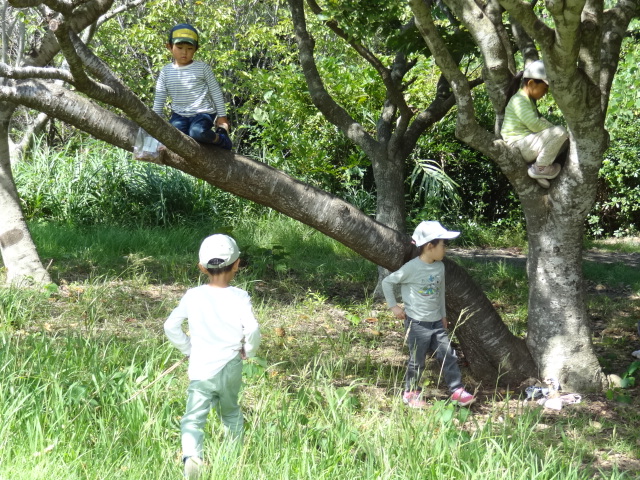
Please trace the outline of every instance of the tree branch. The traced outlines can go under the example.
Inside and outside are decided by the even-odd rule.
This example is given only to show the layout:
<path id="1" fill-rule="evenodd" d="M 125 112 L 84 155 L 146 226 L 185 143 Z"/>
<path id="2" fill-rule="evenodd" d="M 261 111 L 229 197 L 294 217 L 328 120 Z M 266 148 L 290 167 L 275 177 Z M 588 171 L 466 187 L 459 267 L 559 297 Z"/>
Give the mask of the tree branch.
<path id="1" fill-rule="evenodd" d="M 501 4 L 518 23 L 523 26 L 528 35 L 539 43 L 545 49 L 550 49 L 555 39 L 554 31 L 540 20 L 535 14 L 531 4 L 518 0 L 499 0 Z"/>
<path id="2" fill-rule="evenodd" d="M 502 140 L 497 139 L 477 123 L 469 83 L 448 50 L 446 45 L 438 33 L 432 20 L 430 9 L 423 0 L 410 0 L 409 4 L 415 16 L 418 28 L 442 73 L 447 77 L 455 96 L 458 109 L 456 125 L 456 136 L 463 141 L 496 161 L 503 171 L 514 184 L 523 180 L 526 175 L 522 170 L 522 160 L 512 153 Z"/>
<path id="3" fill-rule="evenodd" d="M 74 79 L 76 88 L 99 100 L 104 101 L 115 96 L 113 88 L 99 83 L 90 78 L 85 71 L 85 64 L 77 52 L 74 44 L 79 42 L 73 31 L 68 28 L 65 21 L 52 20 L 49 24 L 49 28 L 55 34 L 63 54 L 64 55 Z M 75 36 L 76 43 L 70 38 Z"/>
<path id="4" fill-rule="evenodd" d="M 0 76 L 15 79 L 27 79 L 31 78 L 36 79 L 59 80 L 70 84 L 74 84 L 74 79 L 70 72 L 62 69 L 33 67 L 12 67 L 4 63 L 0 63 Z"/>
<path id="5" fill-rule="evenodd" d="M 316 65 L 313 53 L 314 48 L 312 40 L 306 28 L 306 22 L 302 0 L 288 0 L 294 26 L 296 40 L 298 44 L 300 61 L 313 103 L 331 123 L 335 125 L 351 140 L 362 148 L 368 155 L 375 151 L 379 146 L 375 139 L 336 102 L 327 91 L 324 86 Z"/>
<path id="6" fill-rule="evenodd" d="M 81 31 L 99 19 L 101 15 L 108 11 L 114 0 L 90 0 L 74 10 L 73 15 L 68 21 L 70 26 L 73 31 L 77 32 Z M 41 42 L 41 46 L 36 55 L 25 58 L 25 66 L 43 66 L 48 65 L 60 50 L 57 40 L 53 32 L 47 31 Z"/>
<path id="7" fill-rule="evenodd" d="M 602 40 L 601 44 L 600 67 L 600 77 L 597 82 L 602 93 L 602 108 L 606 113 L 608 106 L 609 95 L 615 74 L 618 67 L 622 42 L 626 34 L 626 31 L 631 20 L 640 16 L 640 0 L 622 0 L 617 3 L 615 7 L 607 10 L 603 14 L 602 24 L 602 29 L 608 33 Z"/>
<path id="8" fill-rule="evenodd" d="M 501 122 L 501 114 L 506 106 L 505 93 L 512 80 L 514 72 L 513 53 L 508 41 L 506 32 L 501 20 L 501 15 L 497 14 L 498 5 L 494 4 L 489 15 L 474 3 L 463 0 L 445 0 L 449 7 L 458 17 L 469 31 L 480 49 L 484 61 L 483 72 L 486 88 L 495 111 L 499 112 L 494 133 L 498 135 L 498 126 Z"/>
<path id="9" fill-rule="evenodd" d="M 397 62 L 398 58 L 396 56 L 395 69 L 389 69 L 368 49 L 361 43 L 356 41 L 345 32 L 338 24 L 337 20 L 328 20 L 323 22 L 326 25 L 337 35 L 344 40 L 364 59 L 373 66 L 380 76 L 387 91 L 388 98 L 392 101 L 401 112 L 401 115 L 409 115 L 410 111 L 401 89 L 401 81 L 406 73 L 406 61 Z M 319 15 L 323 13 L 322 8 L 317 4 L 315 0 L 306 0 L 314 14 Z"/>
<path id="10" fill-rule="evenodd" d="M 182 157 L 168 151 L 158 159 L 158 163 L 173 167 L 231 193 L 264 205 L 302 222 L 337 240 L 375 263 L 391 270 L 396 270 L 411 257 L 415 249 L 408 236 L 373 220 L 352 205 L 328 193 L 297 180 L 284 173 L 265 164 L 219 148 L 198 143 L 183 135 L 181 141 L 185 144 L 196 143 L 190 157 Z M 131 152 L 138 127 L 134 123 L 98 106 L 86 98 L 59 86 L 38 81 L 21 81 L 0 87 L 0 101 L 9 101 L 42 111 L 53 117 L 59 118 L 96 137 Z M 176 149 L 184 151 L 190 150 L 188 145 Z M 167 123 L 165 129 L 177 131 Z"/>
<path id="11" fill-rule="evenodd" d="M 72 1 L 56 0 L 8 0 L 11 5 L 16 8 L 34 8 L 44 4 L 52 10 L 60 13 L 64 15 L 71 15 L 74 9 L 74 5 Z"/>
<path id="12" fill-rule="evenodd" d="M 147 2 L 149 0 L 133 0 L 117 7 L 109 11 L 100 17 L 96 22 L 96 29 L 106 22 L 110 20 L 116 16 L 124 12 L 141 5 Z"/>

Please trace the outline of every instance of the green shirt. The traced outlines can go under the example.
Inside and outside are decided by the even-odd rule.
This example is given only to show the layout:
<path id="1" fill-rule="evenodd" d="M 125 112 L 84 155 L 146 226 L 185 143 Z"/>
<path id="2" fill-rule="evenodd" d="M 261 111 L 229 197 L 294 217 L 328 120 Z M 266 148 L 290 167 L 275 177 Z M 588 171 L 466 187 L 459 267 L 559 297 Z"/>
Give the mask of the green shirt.
<path id="1" fill-rule="evenodd" d="M 513 143 L 533 133 L 539 132 L 553 126 L 554 125 L 539 115 L 532 99 L 521 89 L 510 99 L 506 108 L 501 133 L 502 138 L 509 144 Z"/>

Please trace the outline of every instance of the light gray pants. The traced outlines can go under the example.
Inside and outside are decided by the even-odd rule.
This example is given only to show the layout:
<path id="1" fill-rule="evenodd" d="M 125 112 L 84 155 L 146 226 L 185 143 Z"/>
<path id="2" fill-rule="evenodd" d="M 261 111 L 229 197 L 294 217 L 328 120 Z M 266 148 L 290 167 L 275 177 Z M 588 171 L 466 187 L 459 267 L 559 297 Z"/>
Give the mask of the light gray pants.
<path id="1" fill-rule="evenodd" d="M 511 144 L 511 146 L 518 148 L 527 163 L 535 162 L 540 166 L 547 166 L 552 164 L 568 138 L 568 132 L 563 126 L 554 126 L 536 133 L 531 134 Z"/>
<path id="2" fill-rule="evenodd" d="M 183 458 L 194 456 L 202 458 L 204 433 L 207 417 L 211 408 L 215 408 L 227 432 L 233 440 L 242 440 L 243 426 L 244 422 L 238 399 L 242 378 L 242 361 L 239 355 L 224 366 L 212 379 L 191 381 L 187 390 L 188 394 L 186 412 L 181 421 L 181 427 Z"/>

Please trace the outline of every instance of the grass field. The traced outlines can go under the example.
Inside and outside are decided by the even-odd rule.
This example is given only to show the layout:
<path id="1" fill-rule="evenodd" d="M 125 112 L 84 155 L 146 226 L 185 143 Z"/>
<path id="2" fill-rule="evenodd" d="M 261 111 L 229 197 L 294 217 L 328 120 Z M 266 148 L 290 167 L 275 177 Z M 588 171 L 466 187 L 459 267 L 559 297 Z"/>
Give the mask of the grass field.
<path id="1" fill-rule="evenodd" d="M 372 295 L 376 279 L 376 267 L 313 230 L 273 214 L 238 226 L 230 233 L 238 239 L 245 263 L 234 283 L 250 292 L 264 336 L 258 359 L 245 364 L 242 403 L 246 419 L 245 445 L 238 453 L 225 443 L 219 421 L 212 415 L 207 429 L 205 478 L 220 479 L 592 479 L 636 479 L 640 473 L 640 413 L 637 387 L 584 396 L 583 402 L 556 412 L 525 405 L 517 392 L 478 386 L 465 370 L 468 387 L 477 389 L 480 401 L 469 410 L 450 405 L 432 370 L 425 377 L 425 389 L 432 394 L 426 411 L 407 410 L 401 403 L 400 392 L 406 357 L 401 326 Z M 31 226 L 40 254 L 57 284 L 38 292 L 0 288 L 0 479 L 181 479 L 179 421 L 185 406 L 186 364 L 163 376 L 182 356 L 164 340 L 161 324 L 186 289 L 200 282 L 195 266 L 199 242 L 216 227 L 162 229 L 75 228 L 42 223 Z M 634 325 L 640 316 L 640 274 L 637 269 L 620 263 L 606 266 L 591 263 L 584 266 L 589 289 L 588 303 L 597 351 L 606 372 L 635 377 L 630 352 L 640 347 Z M 512 330 L 523 335 L 526 329 L 526 277 L 522 267 L 504 262 L 477 262 L 461 259 L 461 263 L 486 287 L 486 292 Z"/>

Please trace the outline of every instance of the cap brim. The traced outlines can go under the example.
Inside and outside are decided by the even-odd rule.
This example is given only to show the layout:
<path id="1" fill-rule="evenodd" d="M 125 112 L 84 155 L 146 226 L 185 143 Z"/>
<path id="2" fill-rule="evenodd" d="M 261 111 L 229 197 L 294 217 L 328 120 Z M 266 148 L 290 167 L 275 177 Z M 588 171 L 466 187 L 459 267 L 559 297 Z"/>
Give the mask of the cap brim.
<path id="1" fill-rule="evenodd" d="M 448 231 L 447 232 L 443 232 L 436 235 L 432 237 L 428 237 L 420 243 L 416 239 L 412 237 L 418 248 L 432 241 L 441 239 L 446 240 L 457 238 L 460 234 L 460 232 Z"/>
<path id="2" fill-rule="evenodd" d="M 177 38 L 172 40 L 174 45 L 183 43 L 187 43 L 191 45 L 196 46 L 198 45 L 198 43 L 192 39 L 182 38 Z"/>

